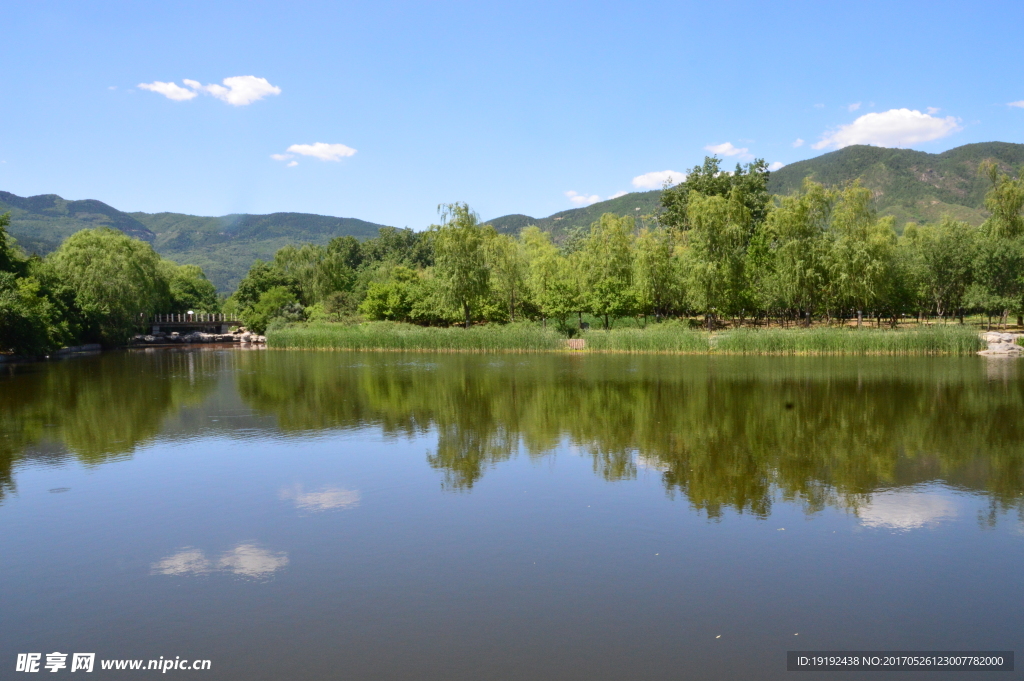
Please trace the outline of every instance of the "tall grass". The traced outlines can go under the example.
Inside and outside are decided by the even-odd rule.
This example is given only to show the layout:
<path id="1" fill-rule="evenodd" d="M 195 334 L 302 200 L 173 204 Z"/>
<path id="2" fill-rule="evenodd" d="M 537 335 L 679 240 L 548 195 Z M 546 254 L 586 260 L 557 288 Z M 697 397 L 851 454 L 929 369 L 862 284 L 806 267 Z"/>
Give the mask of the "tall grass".
<path id="1" fill-rule="evenodd" d="M 986 347 L 975 329 L 963 326 L 947 326 L 943 325 L 904 330 L 887 330 L 823 327 L 807 329 L 738 329 L 717 334 L 711 341 L 715 352 L 734 354 L 777 354 L 858 355 L 878 354 L 893 355 L 916 354 L 937 354 L 960 355 L 972 354 Z"/>
<path id="2" fill-rule="evenodd" d="M 357 325 L 325 324 L 286 327 L 266 332 L 268 347 L 306 349 L 465 351 L 541 351 L 565 348 L 564 338 L 553 329 L 530 324 L 488 325 L 472 327 L 468 329 L 427 327 L 389 322 L 377 322 Z"/>
<path id="3" fill-rule="evenodd" d="M 583 335 L 588 350 L 602 351 L 643 353 L 666 352 L 697 354 L 707 353 L 711 350 L 710 335 L 703 331 L 690 329 L 682 324 L 674 322 L 665 322 L 660 324 L 652 324 L 645 328 L 614 328 L 610 330 L 590 330 Z"/>
<path id="4" fill-rule="evenodd" d="M 651 325 L 644 329 L 628 328 L 585 331 L 586 351 L 641 353 L 812 355 L 909 355 L 936 354 L 961 355 L 972 354 L 986 346 L 974 329 L 957 325 L 925 327 L 907 330 L 885 330 L 817 327 L 810 329 L 738 329 L 710 334 L 671 322 Z M 376 322 L 359 325 L 321 324 L 288 327 L 267 331 L 267 343 L 274 348 L 421 351 L 528 352 L 566 350 L 566 340 L 552 328 L 529 323 L 475 326 L 469 329 L 425 327 L 387 322 Z"/>

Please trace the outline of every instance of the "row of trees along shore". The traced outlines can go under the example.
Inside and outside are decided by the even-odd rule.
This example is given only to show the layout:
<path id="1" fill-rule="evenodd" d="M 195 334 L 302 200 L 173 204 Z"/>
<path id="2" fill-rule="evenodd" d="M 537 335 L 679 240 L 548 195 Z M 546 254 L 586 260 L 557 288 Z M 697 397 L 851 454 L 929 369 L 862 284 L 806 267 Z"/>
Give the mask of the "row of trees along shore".
<path id="1" fill-rule="evenodd" d="M 111 345 L 121 344 L 143 327 L 149 316 L 155 313 L 176 313 L 190 310 L 212 312 L 219 310 L 217 293 L 200 268 L 193 265 L 181 265 L 162 259 L 149 244 L 108 228 L 82 230 L 67 238 L 58 249 L 44 258 L 24 255 L 7 231 L 10 215 L 0 215 L 0 352 L 29 355 L 42 354 L 62 347 L 92 343 Z"/>
<path id="2" fill-rule="evenodd" d="M 793 196 L 772 196 L 767 191 L 769 172 L 763 159 L 723 172 L 718 158 L 710 157 L 689 172 L 684 182 L 664 191 L 658 216 L 603 215 L 588 228 L 572 230 L 559 243 L 533 225 L 514 236 L 498 232 L 461 203 L 440 206 L 441 221 L 424 232 L 387 228 L 376 238 L 361 243 L 349 236 L 335 239 L 325 246 L 285 246 L 270 263 L 256 262 L 226 305 L 257 330 L 289 322 L 342 320 L 358 312 L 364 318 L 443 326 L 479 322 L 543 321 L 572 334 L 587 313 L 607 328 L 623 317 L 644 320 L 700 316 L 710 330 L 727 320 L 739 325 L 810 325 L 812 320 L 835 324 L 863 317 L 894 326 L 904 317 L 936 316 L 947 319 L 975 311 L 1005 323 L 1009 314 L 1024 314 L 1024 176 L 1008 177 L 992 165 L 981 168 L 993 182 L 985 203 L 992 216 L 979 227 L 949 219 L 930 225 L 907 224 L 899 235 L 893 218 L 876 215 L 871 191 L 855 183 L 844 188 L 828 188 L 808 180 Z"/>
<path id="3" fill-rule="evenodd" d="M 39 354 L 65 346 L 95 342 L 110 345 L 124 343 L 153 313 L 227 312 L 257 331 L 294 322 L 340 321 L 357 317 L 439 326 L 537 321 L 573 335 L 587 313 L 607 328 L 623 317 L 639 320 L 700 317 L 710 330 L 728 319 L 739 325 L 809 325 L 812 320 L 837 323 L 862 315 L 895 325 L 903 316 L 948 318 L 976 311 L 1005 323 L 1009 314 L 1024 314 L 1024 172 L 1015 179 L 991 165 L 982 167 L 993 183 L 985 202 L 992 216 L 979 227 L 949 219 L 929 225 L 908 224 L 898 236 L 892 217 L 880 217 L 873 211 L 871 191 L 857 184 L 833 189 L 808 181 L 800 192 L 782 198 L 768 194 L 768 168 L 762 159 L 725 173 L 718 158 L 708 157 L 677 186 L 664 190 L 660 212 L 652 217 L 605 214 L 588 228 L 570 229 L 557 244 L 549 234 L 531 225 L 516 236 L 496 232 L 461 202 L 440 207 L 441 222 L 422 232 L 384 227 L 377 237 L 361 242 L 350 236 L 335 238 L 326 245 L 285 246 L 268 262 L 256 261 L 233 294 L 222 302 L 199 267 L 164 261 L 148 244 L 107 228 L 81 230 L 45 258 L 24 255 L 7 231 L 10 215 L 0 216 L 0 353 Z"/>

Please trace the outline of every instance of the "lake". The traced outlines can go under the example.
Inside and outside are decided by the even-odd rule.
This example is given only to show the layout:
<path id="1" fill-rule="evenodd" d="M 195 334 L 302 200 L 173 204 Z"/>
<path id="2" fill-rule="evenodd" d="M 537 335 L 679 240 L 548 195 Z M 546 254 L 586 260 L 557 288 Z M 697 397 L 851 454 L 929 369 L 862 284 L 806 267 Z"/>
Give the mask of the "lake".
<path id="1" fill-rule="evenodd" d="M 253 351 L 206 348 L 113 352 L 61 362 L 0 367 L 0 677 L 12 678 L 18 653 L 95 652 L 97 678 L 131 678 L 147 672 L 102 671 L 101 659 L 210 659 L 208 671 L 168 670 L 168 676 L 211 679 L 783 679 L 788 650 L 1024 650 L 1024 374 L 1015 360 L 973 358 L 848 358 L 558 354 L 452 354 Z M 982 672 L 928 672 L 926 678 L 993 678 Z M 849 678 L 848 672 L 820 673 L 811 678 Z M 897 672 L 880 672 L 870 678 L 907 678 Z"/>

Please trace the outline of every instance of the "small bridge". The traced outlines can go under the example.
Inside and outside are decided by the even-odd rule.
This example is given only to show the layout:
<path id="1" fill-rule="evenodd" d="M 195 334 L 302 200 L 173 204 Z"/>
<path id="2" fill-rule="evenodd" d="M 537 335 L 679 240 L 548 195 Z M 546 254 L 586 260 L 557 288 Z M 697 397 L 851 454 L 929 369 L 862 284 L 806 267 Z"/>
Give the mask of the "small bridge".
<path id="1" fill-rule="evenodd" d="M 242 326 L 242 322 L 228 315 L 216 313 L 195 313 L 191 314 L 184 313 L 180 314 L 171 314 L 153 315 L 152 332 L 196 330 L 212 333 L 227 333 L 232 326 Z"/>

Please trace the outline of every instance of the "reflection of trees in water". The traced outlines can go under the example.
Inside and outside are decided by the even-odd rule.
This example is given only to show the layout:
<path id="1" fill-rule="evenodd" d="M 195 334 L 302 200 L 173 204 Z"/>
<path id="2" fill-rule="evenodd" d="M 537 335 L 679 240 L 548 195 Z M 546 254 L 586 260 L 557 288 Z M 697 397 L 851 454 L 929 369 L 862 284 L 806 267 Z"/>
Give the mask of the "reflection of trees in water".
<path id="1" fill-rule="evenodd" d="M 152 439 L 158 432 L 165 417 L 185 406 L 201 402 L 214 385 L 218 358 L 214 353 L 162 352 L 113 353 L 58 362 L 8 367 L 0 378 L 0 496 L 13 489 L 12 469 L 21 460 L 38 455 L 29 450 L 46 442 L 58 445 L 60 459 L 71 457 L 89 466 L 130 456 L 138 446 Z"/>
<path id="2" fill-rule="evenodd" d="M 681 493 L 696 507 L 715 517 L 727 508 L 767 516 L 775 499 L 799 500 L 810 512 L 828 506 L 857 508 L 878 488 L 937 479 L 987 492 L 1001 505 L 1018 505 L 1024 488 L 1021 441 L 1024 430 L 1024 386 L 1016 375 L 988 383 L 985 368 L 973 359 L 682 358 L 657 356 L 431 355 L 316 353 L 256 353 L 239 358 L 238 389 L 251 407 L 277 415 L 282 430 L 302 431 L 375 425 L 391 436 L 412 435 L 436 428 L 439 442 L 427 461 L 444 472 L 446 489 L 470 488 L 491 467 L 521 452 L 542 457 L 566 440 L 590 454 L 596 472 L 609 480 L 634 478 L 638 457 L 661 472 L 669 494 Z"/>

